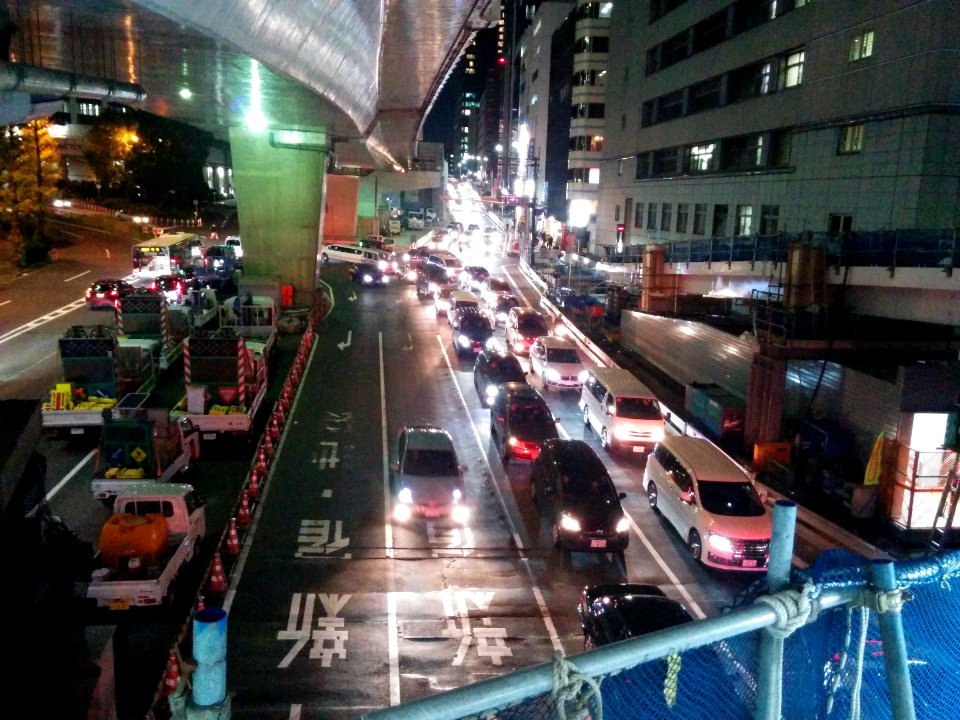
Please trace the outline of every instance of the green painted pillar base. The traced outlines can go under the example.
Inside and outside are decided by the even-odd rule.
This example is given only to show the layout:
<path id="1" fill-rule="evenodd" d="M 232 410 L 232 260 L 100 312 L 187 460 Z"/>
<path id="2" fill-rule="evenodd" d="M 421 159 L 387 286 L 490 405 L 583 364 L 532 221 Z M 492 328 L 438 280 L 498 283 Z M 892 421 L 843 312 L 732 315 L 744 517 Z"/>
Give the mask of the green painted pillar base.
<path id="1" fill-rule="evenodd" d="M 278 278 L 282 285 L 294 285 L 294 304 L 307 306 L 311 303 L 318 275 L 318 260 L 323 209 L 326 152 L 310 149 L 277 148 L 270 145 L 270 130 L 255 134 L 243 126 L 235 126 L 229 131 L 235 190 L 244 251 L 244 273 L 249 276 Z"/>

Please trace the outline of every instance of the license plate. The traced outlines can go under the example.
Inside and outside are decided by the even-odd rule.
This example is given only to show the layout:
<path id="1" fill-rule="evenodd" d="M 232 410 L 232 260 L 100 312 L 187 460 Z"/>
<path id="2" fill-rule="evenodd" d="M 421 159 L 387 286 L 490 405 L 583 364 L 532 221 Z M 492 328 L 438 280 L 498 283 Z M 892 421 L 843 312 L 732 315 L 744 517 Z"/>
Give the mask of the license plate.
<path id="1" fill-rule="evenodd" d="M 435 518 L 440 516 L 440 512 L 439 508 L 429 508 L 429 507 L 424 510 L 425 517 Z"/>
<path id="2" fill-rule="evenodd" d="M 633 452 L 636 453 L 640 453 L 644 452 L 645 447 L 641 446 L 634 446 L 633 448 Z"/>
<path id="3" fill-rule="evenodd" d="M 84 432 L 83 428 L 70 428 L 70 434 L 75 435 L 82 435 Z"/>
<path id="4" fill-rule="evenodd" d="M 759 562 L 755 559 L 752 559 L 744 558 L 742 561 L 742 567 L 757 567 Z"/>
<path id="5" fill-rule="evenodd" d="M 117 599 L 109 601 L 109 610 L 128 610 L 130 606 L 129 600 L 123 599 Z"/>
<path id="6" fill-rule="evenodd" d="M 591 548 L 605 548 L 608 542 L 604 539 L 592 539 L 590 544 Z"/>
<path id="7" fill-rule="evenodd" d="M 202 439 L 207 440 L 216 440 L 217 433 L 213 432 L 206 432 L 202 434 Z"/>

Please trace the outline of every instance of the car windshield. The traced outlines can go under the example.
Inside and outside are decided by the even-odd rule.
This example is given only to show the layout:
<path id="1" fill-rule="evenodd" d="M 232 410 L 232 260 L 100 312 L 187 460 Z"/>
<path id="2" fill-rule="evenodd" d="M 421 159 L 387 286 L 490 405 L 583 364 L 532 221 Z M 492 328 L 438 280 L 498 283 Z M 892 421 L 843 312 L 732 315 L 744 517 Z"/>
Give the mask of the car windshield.
<path id="1" fill-rule="evenodd" d="M 548 331 L 544 321 L 538 317 L 533 316 L 531 317 L 521 317 L 518 322 L 518 328 L 521 333 L 526 336 L 535 336 L 546 335 Z"/>
<path id="2" fill-rule="evenodd" d="M 570 364 L 580 364 L 581 360 L 576 350 L 569 348 L 547 348 L 547 362 L 553 363 Z"/>
<path id="3" fill-rule="evenodd" d="M 652 420 L 658 420 L 662 417 L 658 401 L 651 398 L 620 397 L 616 399 L 616 415 L 622 418 Z"/>
<path id="4" fill-rule="evenodd" d="M 700 502 L 705 510 L 716 515 L 744 517 L 762 516 L 764 512 L 764 507 L 754 486 L 747 482 L 721 482 L 699 481 Z"/>
<path id="5" fill-rule="evenodd" d="M 454 475 L 459 472 L 456 455 L 452 450 L 418 449 L 407 449 L 403 465 L 403 473 L 408 475 L 431 476 L 445 476 Z"/>
<path id="6" fill-rule="evenodd" d="M 512 428 L 531 432 L 542 431 L 548 426 L 555 429 L 554 420 L 547 406 L 543 403 L 523 402 L 513 402 L 510 407 L 510 416 Z"/>
<path id="7" fill-rule="evenodd" d="M 483 317 L 475 314 L 464 314 L 460 319 L 460 327 L 464 330 L 476 330 L 480 331 L 485 330 L 490 330 L 489 322 Z"/>
<path id="8" fill-rule="evenodd" d="M 488 366 L 489 376 L 500 383 L 513 382 L 525 382 L 525 375 L 522 367 L 519 362 L 514 356 L 510 358 L 497 361 L 491 361 Z"/>
<path id="9" fill-rule="evenodd" d="M 563 491 L 566 496 L 607 502 L 618 499 L 616 490 L 601 461 L 594 455 L 586 453 L 570 453 L 564 460 L 561 473 L 561 482 Z"/>

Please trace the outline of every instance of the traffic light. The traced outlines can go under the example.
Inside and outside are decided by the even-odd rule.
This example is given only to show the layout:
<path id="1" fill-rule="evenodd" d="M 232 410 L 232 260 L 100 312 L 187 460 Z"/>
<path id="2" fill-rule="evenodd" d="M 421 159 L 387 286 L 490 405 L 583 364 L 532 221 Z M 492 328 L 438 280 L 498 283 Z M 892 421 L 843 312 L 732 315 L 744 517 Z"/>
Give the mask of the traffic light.
<path id="1" fill-rule="evenodd" d="M 617 253 L 623 253 L 623 246 L 625 231 L 625 224 L 616 224 L 616 243 Z"/>

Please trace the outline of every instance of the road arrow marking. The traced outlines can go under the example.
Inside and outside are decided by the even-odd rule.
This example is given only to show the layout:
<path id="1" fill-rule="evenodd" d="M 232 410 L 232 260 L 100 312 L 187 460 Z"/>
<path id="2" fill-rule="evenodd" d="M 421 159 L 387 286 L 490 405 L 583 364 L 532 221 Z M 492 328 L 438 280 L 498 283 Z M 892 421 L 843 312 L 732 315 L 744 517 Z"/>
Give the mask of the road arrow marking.
<path id="1" fill-rule="evenodd" d="M 348 334 L 346 340 L 342 342 L 337 344 L 337 347 L 343 350 L 350 346 L 352 341 L 352 330 L 348 330 Z"/>
<path id="2" fill-rule="evenodd" d="M 353 291 L 349 297 L 348 295 L 348 300 L 352 302 L 357 300 L 357 296 Z"/>

